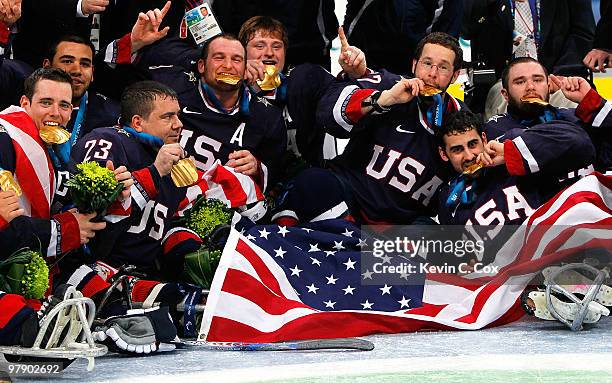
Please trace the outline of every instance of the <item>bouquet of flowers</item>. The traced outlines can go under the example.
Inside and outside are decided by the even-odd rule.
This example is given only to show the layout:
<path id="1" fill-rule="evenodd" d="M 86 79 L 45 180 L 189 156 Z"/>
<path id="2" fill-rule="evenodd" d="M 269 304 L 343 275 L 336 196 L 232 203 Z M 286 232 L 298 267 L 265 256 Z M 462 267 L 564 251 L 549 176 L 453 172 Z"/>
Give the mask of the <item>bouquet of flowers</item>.
<path id="1" fill-rule="evenodd" d="M 200 249 L 185 256 L 185 278 L 189 281 L 201 287 L 208 288 L 212 282 L 213 277 L 220 260 L 222 252 L 222 248 L 217 242 L 218 237 L 228 232 L 234 212 L 221 201 L 216 199 L 207 199 L 201 195 L 196 201 L 185 217 L 185 226 L 198 234 L 203 240 L 205 244 Z"/>
<path id="2" fill-rule="evenodd" d="M 185 226 L 198 234 L 201 238 L 205 239 L 209 237 L 218 226 L 230 224 L 234 213 L 232 209 L 228 207 L 225 203 L 217 199 L 207 199 L 203 196 L 200 196 L 195 202 L 192 208 L 185 214 Z"/>
<path id="3" fill-rule="evenodd" d="M 70 191 L 72 199 L 81 213 L 90 213 L 94 212 L 101 214 L 117 197 L 123 188 L 123 183 L 117 181 L 113 172 L 95 162 L 84 162 L 75 166 L 79 170 L 65 183 Z"/>
<path id="4" fill-rule="evenodd" d="M 8 293 L 19 294 L 29 299 L 41 299 L 49 286 L 49 269 L 45 261 L 39 253 L 28 249 L 22 249 L 11 255 L 6 259 L 0 262 L 0 289 Z"/>

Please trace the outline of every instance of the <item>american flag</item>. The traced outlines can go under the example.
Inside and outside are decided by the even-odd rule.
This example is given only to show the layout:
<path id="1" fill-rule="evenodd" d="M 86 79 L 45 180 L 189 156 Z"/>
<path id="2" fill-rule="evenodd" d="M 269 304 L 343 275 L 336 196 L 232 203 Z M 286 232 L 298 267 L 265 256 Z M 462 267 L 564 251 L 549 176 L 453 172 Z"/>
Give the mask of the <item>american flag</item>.
<path id="1" fill-rule="evenodd" d="M 414 275 L 422 282 L 403 285 L 365 285 L 360 264 L 360 251 L 369 245 L 368 239 L 362 238 L 358 228 L 349 222 L 338 220 L 321 222 L 302 227 L 254 226 L 243 233 L 233 231 L 225 248 L 210 291 L 198 339 L 214 342 L 265 342 L 362 336 L 377 333 L 393 333 L 435 329 L 473 330 L 508 323 L 521 317 L 523 312 L 518 302 L 521 293 L 533 277 L 546 265 L 560 262 L 577 251 L 595 247 L 612 248 L 612 178 L 594 173 L 561 192 L 535 212 L 520 228 L 498 254 L 492 264 L 501 268 L 496 275 L 486 277 L 470 275 L 464 277 L 438 274 Z"/>

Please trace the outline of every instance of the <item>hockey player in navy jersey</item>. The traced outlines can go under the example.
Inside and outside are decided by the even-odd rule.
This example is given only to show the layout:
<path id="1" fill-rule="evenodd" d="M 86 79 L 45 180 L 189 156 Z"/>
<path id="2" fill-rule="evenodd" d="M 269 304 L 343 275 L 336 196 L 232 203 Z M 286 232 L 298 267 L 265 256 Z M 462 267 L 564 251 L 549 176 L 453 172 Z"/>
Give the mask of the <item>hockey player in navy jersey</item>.
<path id="1" fill-rule="evenodd" d="M 94 77 L 93 57 L 95 50 L 91 42 L 79 36 L 69 35 L 62 37 L 52 45 L 41 65 L 46 68 L 57 68 L 65 71 L 71 76 L 73 93 L 72 100 L 73 108 L 70 119 L 65 128 L 74 134 L 74 141 L 95 128 L 113 125 L 117 122 L 119 115 L 119 106 L 117 102 L 97 92 L 89 90 Z M 6 59 L 2 61 L 0 68 L 0 84 L 4 90 L 1 100 L 5 103 L 4 107 L 17 103 L 23 91 L 23 83 L 25 79 L 34 70 L 27 64 L 20 61 Z"/>
<path id="2" fill-rule="evenodd" d="M 246 61 L 245 49 L 237 39 L 230 35 L 220 35 L 206 41 L 197 62 L 197 74 L 179 65 L 167 65 L 155 66 L 155 62 L 167 62 L 164 56 L 185 53 L 180 49 L 172 52 L 174 46 L 163 40 L 154 45 L 147 46 L 165 37 L 167 30 L 159 31 L 159 25 L 169 8 L 168 2 L 163 9 L 141 14 L 131 33 L 111 44 L 107 49 L 107 64 L 131 63 L 132 53 L 140 53 L 139 59 L 148 64 L 148 70 L 153 79 L 172 87 L 178 94 L 184 127 L 181 134 L 180 144 L 194 158 L 199 169 L 206 170 L 217 160 L 233 168 L 240 173 L 252 176 L 264 190 L 277 176 L 282 166 L 282 158 L 286 148 L 286 131 L 281 111 L 265 99 L 253 95 L 243 83 Z"/>
<path id="3" fill-rule="evenodd" d="M 559 121 L 569 122 L 583 127 L 589 134 L 597 150 L 597 157 L 594 163 L 595 169 L 604 172 L 612 168 L 612 122 L 611 103 L 603 99 L 584 79 L 576 77 L 566 78 L 552 75 L 549 77 L 545 68 L 537 61 L 532 58 L 520 58 L 511 62 L 502 74 L 502 95 L 508 100 L 508 113 L 494 116 L 484 125 L 484 130 L 490 140 L 500 137 L 512 139 L 522 134 L 524 130 L 545 123 L 556 125 Z M 568 109 L 556 108 L 546 104 L 549 98 L 550 88 L 556 90 L 560 88 L 566 97 L 579 105 L 576 109 Z M 566 175 L 566 179 L 588 174 L 593 170 L 593 166 L 588 166 L 577 173 Z M 533 103 L 533 99 L 545 101 L 538 104 Z M 529 166 L 537 166 L 537 162 L 531 161 Z"/>
<path id="4" fill-rule="evenodd" d="M 413 65 L 417 77 L 410 79 L 397 78 L 397 83 L 383 79 L 377 74 L 367 81 L 358 81 L 370 89 L 361 89 L 355 85 L 331 87 L 322 100 L 319 110 L 319 119 L 333 135 L 352 138 L 344 153 L 330 164 L 332 172 L 316 169 L 305 170 L 295 181 L 295 186 L 274 218 L 287 223 L 337 217 L 349 210 L 358 221 L 373 223 L 412 223 L 418 218 L 434 215 L 436 204 L 433 194 L 448 176 L 437 151 L 437 145 L 434 133 L 448 115 L 462 108 L 462 104 L 444 91 L 459 75 L 462 59 L 462 52 L 456 39 L 443 33 L 432 33 L 420 42 Z M 312 187 L 319 187 L 328 198 L 310 197 Z M 437 94 L 425 93 L 426 84 Z"/>
<path id="5" fill-rule="evenodd" d="M 116 267 L 126 264 L 134 265 L 153 274 L 158 274 L 156 263 L 162 257 L 162 240 L 171 227 L 173 218 L 181 201 L 185 196 L 187 188 L 175 186 L 170 176 L 171 167 L 184 156 L 184 151 L 178 142 L 183 125 L 179 117 L 180 110 L 176 92 L 163 84 L 151 81 L 134 83 L 124 91 L 121 103 L 122 112 L 121 119 L 122 125 L 96 129 L 79 141 L 73 150 L 73 157 L 77 162 L 86 161 L 96 161 L 104 164 L 108 159 L 125 166 L 132 172 L 135 183 L 133 195 L 134 206 L 130 225 L 122 230 L 116 230 L 113 246 L 104 253 L 104 261 Z M 107 248 L 106 244 L 99 244 Z M 97 250 L 94 246 L 92 252 Z"/>
<path id="6" fill-rule="evenodd" d="M 19 202 L 25 213 L 25 217 L 16 218 L 25 229 L 24 233 L 30 232 L 35 235 L 29 239 L 35 243 L 39 240 L 44 254 L 49 257 L 55 257 L 75 249 L 86 243 L 100 230 L 105 227 L 105 222 L 91 222 L 95 214 L 82 214 L 75 211 L 57 213 L 54 203 L 66 195 L 66 190 L 62 183 L 60 170 L 50 156 L 49 146 L 42 141 L 38 131 L 47 123 L 53 123 L 65 126 L 69 120 L 72 109 L 71 100 L 72 93 L 70 76 L 60 69 L 41 69 L 35 71 L 25 82 L 25 91 L 20 103 L 21 107 L 12 106 L 0 113 L 0 167 L 15 177 L 22 192 Z M 116 208 L 126 214 L 129 207 L 130 195 L 129 191 L 130 175 L 124 168 L 119 167 L 114 171 L 117 180 L 125 183 L 126 187 L 119 197 L 124 203 Z"/>
<path id="7" fill-rule="evenodd" d="M 287 31 L 282 23 L 268 16 L 255 16 L 246 21 L 241 27 L 238 37 L 246 48 L 247 62 L 245 77 L 251 89 L 260 97 L 264 97 L 283 110 L 288 136 L 288 149 L 312 165 L 323 166 L 324 160 L 332 157 L 335 153 L 335 146 L 331 152 L 324 147 L 325 139 L 325 128 L 315 122 L 316 108 L 326 89 L 337 80 L 321 66 L 308 63 L 301 64 L 294 67 L 285 68 L 286 51 L 289 44 Z M 363 52 L 355 46 L 349 46 L 341 29 L 340 36 L 342 47 L 339 63 L 346 78 L 356 79 L 366 75 L 366 61 Z M 266 65 L 271 66 L 275 69 L 273 75 L 266 75 Z M 269 80 L 274 79 L 278 81 L 272 85 Z"/>
<path id="8" fill-rule="evenodd" d="M 560 176 L 593 162 L 595 155 L 595 149 L 587 134 L 581 127 L 568 122 L 560 121 L 556 124 L 541 124 L 526 130 L 518 137 L 501 142 L 488 140 L 483 131 L 481 117 L 466 111 L 460 111 L 445 121 L 438 135 L 440 139 L 439 154 L 444 161 L 449 162 L 456 174 L 449 183 L 442 186 L 439 195 L 438 217 L 440 224 L 469 225 L 519 225 L 534 211 L 560 190 L 559 185 L 555 180 Z M 538 164 L 537 169 L 530 165 L 533 160 Z M 479 164 L 483 166 L 480 170 L 474 170 Z M 492 229 L 488 234 L 496 232 Z"/>

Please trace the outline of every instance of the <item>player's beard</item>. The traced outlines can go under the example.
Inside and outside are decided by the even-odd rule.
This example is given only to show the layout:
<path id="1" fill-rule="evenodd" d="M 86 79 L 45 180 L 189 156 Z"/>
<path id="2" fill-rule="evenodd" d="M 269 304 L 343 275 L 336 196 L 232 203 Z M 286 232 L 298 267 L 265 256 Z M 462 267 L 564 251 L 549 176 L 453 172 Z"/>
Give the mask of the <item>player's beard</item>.
<path id="1" fill-rule="evenodd" d="M 536 118 L 540 116 L 543 112 L 545 108 L 544 106 L 536 104 L 525 103 L 520 100 L 513 97 L 509 95 L 507 109 L 509 114 L 515 118 L 526 120 L 531 120 Z M 545 101 L 548 101 L 548 97 L 545 97 Z"/>

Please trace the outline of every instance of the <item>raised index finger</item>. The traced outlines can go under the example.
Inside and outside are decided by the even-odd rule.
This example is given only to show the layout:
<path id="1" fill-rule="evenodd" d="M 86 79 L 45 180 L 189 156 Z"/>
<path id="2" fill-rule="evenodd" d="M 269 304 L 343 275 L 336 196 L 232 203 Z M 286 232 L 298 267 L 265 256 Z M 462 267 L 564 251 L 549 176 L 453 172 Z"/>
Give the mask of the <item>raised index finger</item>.
<path id="1" fill-rule="evenodd" d="M 167 1 L 163 8 L 161 10 L 161 18 L 163 19 L 165 15 L 166 15 L 169 10 L 171 5 L 171 1 Z"/>
<path id="2" fill-rule="evenodd" d="M 348 50 L 349 44 L 347 38 L 345 34 L 342 26 L 340 26 L 338 30 L 338 33 L 341 45 L 341 51 L 344 52 L 347 48 Z"/>

